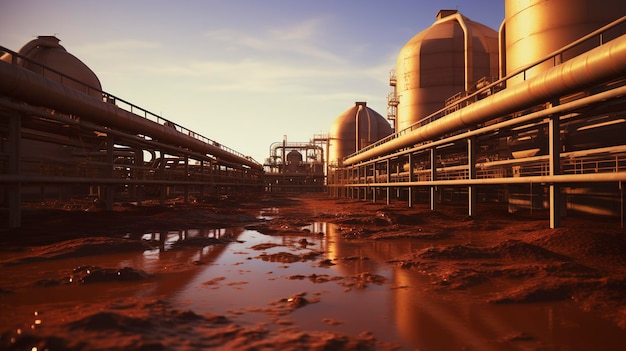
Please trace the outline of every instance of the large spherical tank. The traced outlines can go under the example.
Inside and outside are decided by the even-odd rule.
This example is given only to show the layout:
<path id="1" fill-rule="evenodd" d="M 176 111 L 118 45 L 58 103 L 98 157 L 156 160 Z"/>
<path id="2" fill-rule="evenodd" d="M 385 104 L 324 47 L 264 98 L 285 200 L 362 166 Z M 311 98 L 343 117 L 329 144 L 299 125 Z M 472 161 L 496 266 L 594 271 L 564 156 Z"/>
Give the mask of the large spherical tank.
<path id="1" fill-rule="evenodd" d="M 397 110 L 397 129 L 401 130 L 444 107 L 446 100 L 459 92 L 470 90 L 482 77 L 494 77 L 498 75 L 498 33 L 493 29 L 469 19 L 453 10 L 442 10 L 437 14 L 437 19 L 432 26 L 416 35 L 406 43 L 399 53 L 396 65 L 396 94 L 399 102 Z"/>
<path id="2" fill-rule="evenodd" d="M 329 164 L 336 165 L 345 157 L 391 134 L 393 129 L 385 118 L 371 108 L 367 107 L 365 102 L 356 102 L 354 106 L 350 108 L 337 117 L 332 124 L 329 130 L 328 159 Z"/>
<path id="3" fill-rule="evenodd" d="M 506 53 L 505 60 L 506 74 L 509 75 L 516 70 L 542 59 L 553 52 L 590 33 L 614 20 L 626 15 L 626 1 L 570 0 L 505 0 L 505 19 L 501 28 L 502 36 Z M 525 73 L 527 79 L 553 66 L 552 60 Z M 566 60 L 589 49 L 589 47 L 581 47 L 575 50 L 570 50 L 563 59 Z M 509 86 L 520 82 L 524 79 L 521 75 L 509 81 Z"/>
<path id="4" fill-rule="evenodd" d="M 27 61 L 18 59 L 17 63 L 25 68 L 38 73 L 43 74 L 46 78 L 61 82 L 66 85 L 84 92 L 98 98 L 102 98 L 102 93 L 92 89 L 88 89 L 84 86 L 87 85 L 98 90 L 102 90 L 100 82 L 98 78 L 93 71 L 80 60 L 68 52 L 64 47 L 59 44 L 59 39 L 53 36 L 39 36 L 38 38 L 31 41 L 24 45 L 18 52 L 27 58 L 77 80 L 83 84 L 75 82 L 66 78 L 62 79 L 60 75 L 50 71 L 43 71 L 42 67 Z M 10 55 L 5 55 L 2 59 L 7 61 L 11 59 Z"/>

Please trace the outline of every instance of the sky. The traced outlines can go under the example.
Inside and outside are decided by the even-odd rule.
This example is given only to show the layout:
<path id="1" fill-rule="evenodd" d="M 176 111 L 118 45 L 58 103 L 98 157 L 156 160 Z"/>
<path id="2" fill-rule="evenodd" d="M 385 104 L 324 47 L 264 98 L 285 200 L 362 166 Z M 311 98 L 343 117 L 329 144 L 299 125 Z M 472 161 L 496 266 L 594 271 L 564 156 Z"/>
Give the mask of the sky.
<path id="1" fill-rule="evenodd" d="M 104 91 L 124 99 L 263 163 L 270 155 L 270 145 L 286 137 L 288 142 L 308 142 L 315 134 L 327 134 L 333 120 L 359 101 L 366 101 L 368 106 L 385 117 L 390 71 L 395 68 L 398 53 L 410 39 L 433 24 L 440 9 L 456 9 L 468 18 L 498 30 L 504 17 L 504 0 L 265 0 L 182 0 L 172 1 L 150 0 L 1 0 L 0 5 L 0 45 L 15 51 L 39 35 L 56 35 L 68 52 L 79 58 L 96 73 Z"/>

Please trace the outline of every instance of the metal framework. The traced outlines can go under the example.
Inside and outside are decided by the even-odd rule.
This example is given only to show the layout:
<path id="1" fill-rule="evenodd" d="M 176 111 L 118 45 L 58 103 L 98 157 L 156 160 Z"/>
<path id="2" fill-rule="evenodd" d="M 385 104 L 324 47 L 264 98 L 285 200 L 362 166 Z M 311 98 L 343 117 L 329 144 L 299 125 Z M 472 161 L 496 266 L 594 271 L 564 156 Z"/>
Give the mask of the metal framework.
<path id="1" fill-rule="evenodd" d="M 68 80 L 81 83 L 43 65 L 39 74 L 16 65 L 17 59 L 37 63 L 1 46 L 0 50 L 12 54 L 12 63 L 0 61 L 0 156 L 0 204 L 9 208 L 9 227 L 19 227 L 21 223 L 21 202 L 25 200 L 39 200 L 45 198 L 67 198 L 73 196 L 94 196 L 104 201 L 107 208 L 111 209 L 115 200 L 133 201 L 140 205 L 144 199 L 155 198 L 163 204 L 168 197 L 183 196 L 187 202 L 190 194 L 222 194 L 233 191 L 261 191 L 263 168 L 256 161 L 210 139 L 115 96 L 86 85 L 84 90 L 103 94 L 101 100 L 61 83 Z M 63 80 L 59 82 L 45 78 L 53 74 Z"/>
<path id="2" fill-rule="evenodd" d="M 548 201 L 551 228 L 559 227 L 562 214 L 566 206 L 562 197 L 575 193 L 578 188 L 596 187 L 596 203 L 602 191 L 610 192 L 612 201 L 617 198 L 623 226 L 624 208 L 622 182 L 626 180 L 626 54 L 625 16 L 619 20 L 565 47 L 533 65 L 521 69 L 506 77 L 457 99 L 440 110 L 416 123 L 345 158 L 341 166 L 330 170 L 328 176 L 329 192 L 335 196 L 377 200 L 382 193 L 389 203 L 393 197 L 403 197 L 412 207 L 417 195 L 427 199 L 434 210 L 445 192 L 462 195 L 468 202 L 468 216 L 476 215 L 478 196 L 494 201 L 509 201 L 509 206 L 522 203 L 531 208 L 538 206 L 536 196 L 545 193 Z M 593 40 L 597 47 L 567 61 L 563 60 L 567 52 Z M 553 68 L 526 80 L 526 75 L 534 66 L 552 61 Z M 508 79 L 525 77 L 525 82 L 506 88 Z M 603 204 L 595 203 L 596 208 L 602 208 Z"/>
<path id="3" fill-rule="evenodd" d="M 270 147 L 270 156 L 264 164 L 266 172 L 264 175 L 264 187 L 266 192 L 323 192 L 325 184 L 325 169 L 324 171 L 325 159 L 324 154 L 327 141 L 327 136 L 319 135 L 314 137 L 308 142 L 288 142 L 285 135 L 284 141 L 272 143 Z M 290 154 L 297 151 L 296 159 L 290 161 Z"/>

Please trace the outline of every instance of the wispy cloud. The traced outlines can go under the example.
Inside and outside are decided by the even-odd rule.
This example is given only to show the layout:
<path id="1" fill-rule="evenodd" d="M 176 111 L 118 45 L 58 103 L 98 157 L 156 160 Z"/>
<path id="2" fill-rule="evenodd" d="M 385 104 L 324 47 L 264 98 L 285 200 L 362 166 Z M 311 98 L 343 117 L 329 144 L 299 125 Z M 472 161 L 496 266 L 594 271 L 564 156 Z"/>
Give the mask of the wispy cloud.
<path id="1" fill-rule="evenodd" d="M 80 46 L 75 48 L 77 50 L 100 54 L 104 54 L 109 55 L 118 54 L 130 51 L 141 51 L 145 50 L 158 49 L 162 48 L 163 44 L 156 41 L 150 41 L 135 39 L 124 39 L 122 40 L 98 41 Z"/>
<path id="2" fill-rule="evenodd" d="M 327 62 L 342 63 L 346 61 L 339 55 L 322 47 L 322 38 L 328 35 L 328 21 L 323 18 L 312 18 L 297 23 L 279 27 L 273 27 L 253 33 L 249 31 L 238 29 L 219 29 L 206 32 L 205 37 L 210 44 L 217 45 L 227 50 L 237 50 L 241 52 L 251 54 L 268 53 L 275 55 L 296 54 L 301 59 L 323 60 Z"/>

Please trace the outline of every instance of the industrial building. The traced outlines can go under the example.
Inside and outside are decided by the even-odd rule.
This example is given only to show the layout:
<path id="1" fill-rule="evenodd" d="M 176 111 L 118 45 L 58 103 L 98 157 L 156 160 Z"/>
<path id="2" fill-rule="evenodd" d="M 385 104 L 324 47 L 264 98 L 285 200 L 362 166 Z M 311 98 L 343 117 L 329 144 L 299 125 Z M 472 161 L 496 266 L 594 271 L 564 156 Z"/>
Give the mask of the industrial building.
<path id="1" fill-rule="evenodd" d="M 270 155 L 264 164 L 136 105 L 103 91 L 97 75 L 50 36 L 42 36 L 29 42 L 16 52 L 0 46 L 0 127 L 1 141 L 0 204 L 10 209 L 9 227 L 19 226 L 21 201 L 91 195 L 110 208 L 115 200 L 140 202 L 151 197 L 164 202 L 167 197 L 226 193 L 230 191 L 326 191 L 332 196 L 376 201 L 382 199 L 429 203 L 434 210 L 440 204 L 466 202 L 470 217 L 476 214 L 482 202 L 499 203 L 513 212 L 523 210 L 550 211 L 550 227 L 559 227 L 562 216 L 574 213 L 624 217 L 623 183 L 626 179 L 626 4 L 622 2 L 593 2 L 589 0 L 505 0 L 505 19 L 497 30 L 474 21 L 455 10 L 440 10 L 431 26 L 410 38 L 399 52 L 395 69 L 391 70 L 386 118 L 359 100 L 336 117 L 325 136 L 315 136 L 308 142 L 276 142 L 270 146 Z"/>
<path id="2" fill-rule="evenodd" d="M 276 142 L 271 144 L 270 149 L 270 157 L 265 160 L 264 167 L 265 172 L 263 176 L 264 186 L 265 192 L 323 192 L 325 187 L 325 163 L 326 145 L 327 137 L 323 135 L 316 135 L 308 142 L 295 142 L 287 141 L 287 136 L 284 136 L 283 142 Z"/>
<path id="3" fill-rule="evenodd" d="M 498 32 L 473 21 L 454 10 L 440 10 L 432 26 L 410 39 L 400 52 L 390 79 L 391 92 L 388 97 L 388 117 L 395 128 L 394 133 L 366 146 L 359 145 L 354 154 L 337 156 L 337 163 L 329 166 L 328 180 L 329 192 L 334 196 L 376 201 L 381 198 L 402 199 L 412 206 L 416 201 L 429 203 L 432 209 L 447 202 L 466 202 L 469 216 L 475 215 L 481 202 L 500 203 L 512 212 L 523 210 L 549 210 L 550 228 L 559 227 L 562 216 L 574 213 L 614 216 L 624 217 L 623 183 L 626 179 L 626 16 L 626 4 L 621 2 L 594 2 L 586 0 L 536 0 L 532 1 L 505 1 L 505 18 Z"/>

